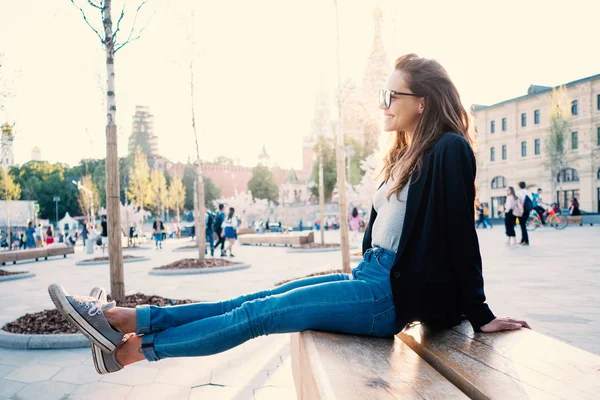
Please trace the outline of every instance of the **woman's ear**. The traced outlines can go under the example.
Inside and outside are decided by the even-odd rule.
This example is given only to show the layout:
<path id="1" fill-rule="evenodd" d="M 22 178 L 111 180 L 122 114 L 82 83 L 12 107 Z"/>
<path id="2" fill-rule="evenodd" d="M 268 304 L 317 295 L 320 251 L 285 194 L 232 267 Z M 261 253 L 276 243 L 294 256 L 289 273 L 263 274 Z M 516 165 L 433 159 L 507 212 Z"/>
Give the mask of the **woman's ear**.
<path id="1" fill-rule="evenodd" d="M 425 105 L 425 101 L 424 99 L 419 102 L 418 111 L 421 115 L 423 113 Z"/>

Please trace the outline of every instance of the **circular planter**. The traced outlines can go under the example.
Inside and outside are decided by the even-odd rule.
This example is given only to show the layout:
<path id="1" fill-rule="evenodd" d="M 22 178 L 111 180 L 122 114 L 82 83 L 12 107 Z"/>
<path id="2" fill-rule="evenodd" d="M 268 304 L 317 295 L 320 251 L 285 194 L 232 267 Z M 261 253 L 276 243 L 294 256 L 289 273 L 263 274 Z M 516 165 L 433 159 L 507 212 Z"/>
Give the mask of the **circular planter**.
<path id="1" fill-rule="evenodd" d="M 35 274 L 30 272 L 24 272 L 26 273 L 16 274 L 7 275 L 3 276 L 0 276 L 0 282 L 23 279 L 35 277 Z"/>
<path id="2" fill-rule="evenodd" d="M 78 266 L 86 266 L 103 265 L 107 265 L 109 264 L 109 260 L 96 261 L 89 261 L 81 260 L 83 261 L 79 261 L 75 264 Z M 129 263 L 147 261 L 151 259 L 147 257 L 137 257 L 135 258 L 127 258 L 123 259 L 123 263 Z"/>
<path id="3" fill-rule="evenodd" d="M 3 347 L 15 349 L 58 349 L 81 348 L 89 347 L 91 342 L 81 334 L 59 334 L 45 335 L 17 334 L 8 332 L 0 329 L 0 347 Z"/>
<path id="4" fill-rule="evenodd" d="M 149 275 L 189 275 L 200 274 L 215 273 L 246 269 L 250 268 L 252 266 L 249 264 L 238 264 L 236 265 L 232 265 L 220 267 L 200 268 L 173 269 L 153 269 L 148 272 Z"/>
<path id="5" fill-rule="evenodd" d="M 304 249 L 300 248 L 292 248 L 287 250 L 287 253 L 314 253 L 331 252 L 340 251 L 342 247 L 326 247 L 324 248 L 308 248 Z"/>
<path id="6" fill-rule="evenodd" d="M 198 252 L 198 247 L 180 247 L 178 248 L 172 249 L 173 252 L 189 252 L 193 251 Z"/>
<path id="7" fill-rule="evenodd" d="M 134 247 L 126 247 L 122 248 L 122 251 L 137 251 L 146 250 L 150 250 L 153 248 L 149 246 L 136 246 Z"/>

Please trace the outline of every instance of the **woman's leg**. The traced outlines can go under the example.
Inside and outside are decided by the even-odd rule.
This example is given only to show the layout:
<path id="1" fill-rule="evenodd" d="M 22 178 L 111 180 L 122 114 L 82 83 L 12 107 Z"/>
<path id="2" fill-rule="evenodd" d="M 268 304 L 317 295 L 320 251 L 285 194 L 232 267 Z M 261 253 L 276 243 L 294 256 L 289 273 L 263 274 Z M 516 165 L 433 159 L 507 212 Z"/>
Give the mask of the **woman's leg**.
<path id="1" fill-rule="evenodd" d="M 128 359 L 127 355 L 135 355 L 141 349 L 145 358 L 151 361 L 172 357 L 205 356 L 225 351 L 258 336 L 276 333 L 288 333 L 311 329 L 351 334 L 382 336 L 389 336 L 394 334 L 398 328 L 391 294 L 387 294 L 365 281 L 356 279 L 325 283 L 294 289 L 284 293 L 244 302 L 241 306 L 225 314 L 203 319 L 155 333 L 133 338 L 117 350 L 117 360 L 124 365 L 140 360 L 141 355 Z"/>
<path id="2" fill-rule="evenodd" d="M 139 335 L 161 331 L 173 327 L 187 324 L 196 321 L 227 313 L 239 307 L 246 302 L 261 298 L 282 294 L 298 288 L 339 281 L 349 280 L 350 276 L 346 274 L 328 274 L 295 280 L 274 288 L 240 296 L 236 298 L 218 302 L 205 302 L 166 307 L 161 307 L 146 305 L 136 307 L 136 309 L 120 308 L 104 311 L 108 321 L 117 329 L 125 333 L 135 332 Z"/>

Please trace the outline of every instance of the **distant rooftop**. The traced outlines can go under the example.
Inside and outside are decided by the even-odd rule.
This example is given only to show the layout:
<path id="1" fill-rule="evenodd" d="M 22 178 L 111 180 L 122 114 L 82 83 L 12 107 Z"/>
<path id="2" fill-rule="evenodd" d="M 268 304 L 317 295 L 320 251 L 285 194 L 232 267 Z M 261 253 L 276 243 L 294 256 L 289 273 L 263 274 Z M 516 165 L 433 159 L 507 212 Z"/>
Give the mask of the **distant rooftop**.
<path id="1" fill-rule="evenodd" d="M 485 105 L 473 104 L 471 109 L 474 111 L 479 111 L 484 109 L 498 106 L 532 97 L 544 93 L 549 92 L 555 88 L 559 88 L 561 85 L 553 87 L 549 86 L 534 85 L 530 85 L 528 89 L 527 94 L 522 96 L 517 97 L 494 104 L 489 106 Z M 564 86 L 569 87 L 579 84 L 600 79 L 600 74 L 594 75 L 566 83 Z"/>

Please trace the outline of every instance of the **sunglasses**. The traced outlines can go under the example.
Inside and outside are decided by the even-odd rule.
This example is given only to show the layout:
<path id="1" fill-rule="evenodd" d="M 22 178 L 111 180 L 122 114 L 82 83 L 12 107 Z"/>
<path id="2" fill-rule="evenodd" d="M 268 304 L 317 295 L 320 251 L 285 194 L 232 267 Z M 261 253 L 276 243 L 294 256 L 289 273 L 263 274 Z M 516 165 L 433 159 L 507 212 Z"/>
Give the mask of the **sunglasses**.
<path id="1" fill-rule="evenodd" d="M 379 104 L 386 109 L 390 107 L 391 105 L 391 100 L 393 96 L 403 96 L 424 97 L 419 95 L 412 93 L 399 92 L 397 91 L 385 89 L 380 89 L 379 92 Z"/>

